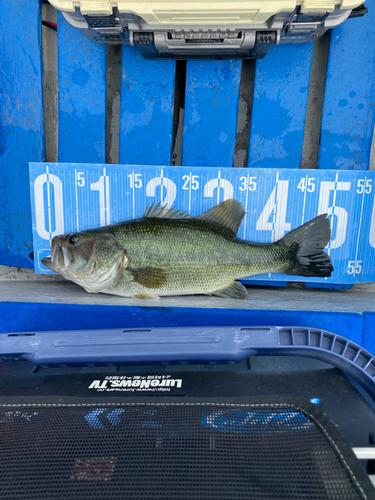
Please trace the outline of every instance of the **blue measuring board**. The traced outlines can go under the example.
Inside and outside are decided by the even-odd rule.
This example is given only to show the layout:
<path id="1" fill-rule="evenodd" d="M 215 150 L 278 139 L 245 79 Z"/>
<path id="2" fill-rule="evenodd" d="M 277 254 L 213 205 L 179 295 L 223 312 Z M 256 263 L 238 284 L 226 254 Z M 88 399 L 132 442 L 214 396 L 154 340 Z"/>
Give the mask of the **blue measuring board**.
<path id="1" fill-rule="evenodd" d="M 51 239 L 56 235 L 93 228 L 131 219 L 142 217 L 146 208 L 155 201 L 170 207 L 174 206 L 194 216 L 201 214 L 226 199 L 234 198 L 241 202 L 247 213 L 239 229 L 238 238 L 263 243 L 277 241 L 290 231 L 322 213 L 328 213 L 332 227 L 332 237 L 326 250 L 331 256 L 334 266 L 334 273 L 329 279 L 288 276 L 276 273 L 253 276 L 248 280 L 295 281 L 322 283 L 350 284 L 375 280 L 375 172 L 327 170 L 211 168 L 123 165 L 44 163 L 30 163 L 30 173 L 35 269 L 36 273 L 52 273 L 41 264 L 41 259 L 49 255 Z"/>

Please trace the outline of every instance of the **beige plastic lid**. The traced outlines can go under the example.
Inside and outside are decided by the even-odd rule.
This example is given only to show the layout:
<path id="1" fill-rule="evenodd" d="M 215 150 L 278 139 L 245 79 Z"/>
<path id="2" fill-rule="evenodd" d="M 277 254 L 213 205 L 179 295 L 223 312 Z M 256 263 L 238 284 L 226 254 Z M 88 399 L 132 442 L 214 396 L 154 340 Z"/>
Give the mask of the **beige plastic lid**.
<path id="1" fill-rule="evenodd" d="M 134 14 L 140 17 L 149 24 L 158 25 L 169 24 L 181 25 L 234 24 L 258 24 L 266 22 L 271 16 L 280 12 L 293 12 L 296 6 L 301 6 L 301 12 L 333 12 L 336 5 L 341 10 L 352 9 L 362 4 L 364 0 L 344 0 L 340 1 L 334 0 L 240 0 L 233 1 L 223 0 L 188 1 L 180 0 L 139 0 L 135 1 L 117 0 L 49 0 L 52 5 L 59 10 L 66 12 L 74 12 L 78 7 L 83 15 L 111 15 L 115 6 L 120 12 Z"/>

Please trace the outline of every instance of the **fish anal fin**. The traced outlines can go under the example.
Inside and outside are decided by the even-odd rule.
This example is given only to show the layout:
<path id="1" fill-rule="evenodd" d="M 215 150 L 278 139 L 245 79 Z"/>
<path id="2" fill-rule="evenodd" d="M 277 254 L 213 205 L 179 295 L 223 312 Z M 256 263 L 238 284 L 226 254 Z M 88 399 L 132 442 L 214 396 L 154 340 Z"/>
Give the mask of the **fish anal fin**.
<path id="1" fill-rule="evenodd" d="M 162 287 L 166 282 L 168 278 L 169 274 L 166 269 L 158 268 L 149 268 L 141 268 L 129 269 L 133 277 L 133 281 L 147 288 L 152 289 L 158 289 Z"/>
<path id="2" fill-rule="evenodd" d="M 151 206 L 147 207 L 144 214 L 144 218 L 152 218 L 175 219 L 191 219 L 192 217 L 188 214 L 177 209 L 173 207 L 169 209 L 166 205 L 163 206 L 159 203 L 154 202 Z"/>
<path id="3" fill-rule="evenodd" d="M 236 281 L 230 282 L 230 284 L 223 288 L 215 291 L 210 294 L 224 298 L 237 299 L 248 299 L 248 294 L 246 288 L 240 283 Z"/>
<path id="4" fill-rule="evenodd" d="M 246 213 L 241 203 L 233 199 L 228 199 L 197 217 L 197 220 L 209 222 L 220 226 L 230 231 L 233 236 L 236 236 L 240 225 Z"/>

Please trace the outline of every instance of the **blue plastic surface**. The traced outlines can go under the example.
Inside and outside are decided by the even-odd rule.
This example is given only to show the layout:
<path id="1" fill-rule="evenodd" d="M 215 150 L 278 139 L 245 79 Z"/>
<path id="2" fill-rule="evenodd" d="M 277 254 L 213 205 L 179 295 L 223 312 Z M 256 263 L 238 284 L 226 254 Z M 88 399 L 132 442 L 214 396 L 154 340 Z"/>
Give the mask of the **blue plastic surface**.
<path id="1" fill-rule="evenodd" d="M 50 331 L 38 332 L 14 332 L 0 335 L 0 357 L 13 357 L 25 359 L 40 366 L 101 364 L 111 363 L 115 364 L 194 363 L 237 363 L 252 355 L 297 355 L 311 357 L 330 363 L 346 372 L 362 385 L 375 400 L 375 359 L 369 352 L 344 337 L 327 331 L 300 327 L 257 327 L 241 326 L 239 327 L 219 327 L 124 329 Z"/>
<path id="2" fill-rule="evenodd" d="M 232 198 L 239 200 L 246 210 L 246 215 L 238 231 L 239 238 L 262 243 L 276 241 L 293 229 L 322 213 L 328 213 L 332 224 L 332 238 L 326 249 L 333 261 L 334 271 L 330 279 L 287 276 L 278 273 L 258 275 L 247 279 L 259 281 L 298 281 L 324 283 L 350 284 L 375 280 L 375 234 L 372 229 L 375 224 L 374 198 L 375 186 L 375 172 L 366 172 L 366 181 L 362 172 L 354 171 L 301 170 L 287 169 L 221 169 L 210 167 L 196 169 L 187 167 L 131 166 L 88 164 L 55 164 L 35 163 L 30 165 L 30 176 L 33 217 L 35 268 L 37 273 L 51 273 L 41 263 L 41 259 L 50 254 L 50 241 L 53 236 L 67 232 L 92 228 L 144 216 L 145 209 L 155 201 L 181 210 L 196 216 L 206 211 L 225 199 Z"/>
<path id="3" fill-rule="evenodd" d="M 363 342 L 363 346 L 368 350 L 375 353 L 375 312 L 364 312 L 364 327 Z"/>
<path id="4" fill-rule="evenodd" d="M 234 158 L 241 71 L 241 61 L 188 61 L 187 66 L 185 107 L 182 156 L 182 165 L 189 166 L 232 167 Z"/>
<path id="5" fill-rule="evenodd" d="M 375 4 L 372 0 L 366 3 L 370 11 L 364 17 L 348 20 L 332 31 L 324 97 L 319 160 L 319 168 L 332 169 L 354 169 L 369 170 L 370 153 L 375 121 L 375 80 L 374 76 L 375 60 Z"/>
<path id="6" fill-rule="evenodd" d="M 298 44 L 294 45 L 283 45 L 272 47 L 265 58 L 256 62 L 249 148 L 248 159 L 248 167 L 277 168 L 299 168 L 301 161 L 306 110 L 313 50 L 313 44 Z"/>
<path id="7" fill-rule="evenodd" d="M 128 164 L 149 164 L 170 165 L 172 156 L 172 133 L 173 117 L 172 113 L 173 105 L 175 61 L 167 61 L 145 60 L 137 48 L 123 45 L 122 51 L 121 111 L 120 116 L 120 162 Z"/>
<path id="8" fill-rule="evenodd" d="M 263 280 L 265 281 L 259 280 L 254 280 L 245 278 L 240 280 L 242 283 L 251 285 L 264 286 L 268 286 L 285 287 L 288 285 L 288 281 L 269 281 Z M 318 288 L 322 285 L 318 283 L 314 283 Z"/>
<path id="9" fill-rule="evenodd" d="M 307 325 L 312 325 L 316 328 L 328 330 L 343 336 L 358 344 L 363 345 L 363 334 L 364 322 L 362 314 L 353 313 L 323 312 L 319 311 L 257 310 L 210 308 L 127 306 L 125 298 L 123 306 L 83 305 L 75 304 L 8 302 L 0 303 L 0 332 L 16 332 L 59 330 L 71 330 L 117 328 L 127 328 L 188 327 L 237 326 L 245 324 L 249 326 L 262 326 L 266 324 L 272 326 L 282 326 L 295 325 L 303 327 Z"/>
<path id="10" fill-rule="evenodd" d="M 82 33 L 68 24 L 59 12 L 58 17 L 58 67 L 59 89 L 59 130 L 58 153 L 59 161 L 80 162 L 106 162 L 106 141 L 105 137 L 106 121 L 106 46 L 97 44 Z"/>
<path id="11" fill-rule="evenodd" d="M 340 289 L 349 290 L 354 286 L 351 284 L 344 284 L 324 283 L 314 283 L 306 282 L 305 285 L 306 287 L 311 288 L 333 289 L 342 290 Z"/>
<path id="12" fill-rule="evenodd" d="M 43 161 L 45 156 L 43 114 L 41 47 L 41 27 L 40 4 L 38 0 L 23 1 L 15 0 L 11 2 L 2 2 L 0 20 L 0 187 L 0 264 L 4 265 L 31 268 L 34 264 L 29 256 L 32 251 L 31 211 L 29 190 L 28 161 Z"/>

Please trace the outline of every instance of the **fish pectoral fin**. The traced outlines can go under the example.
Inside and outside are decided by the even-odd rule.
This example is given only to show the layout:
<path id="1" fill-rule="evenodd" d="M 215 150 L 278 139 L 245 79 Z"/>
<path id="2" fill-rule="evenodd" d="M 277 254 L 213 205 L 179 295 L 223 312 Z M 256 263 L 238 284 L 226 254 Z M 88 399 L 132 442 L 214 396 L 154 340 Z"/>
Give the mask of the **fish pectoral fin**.
<path id="1" fill-rule="evenodd" d="M 198 216 L 197 220 L 213 223 L 220 226 L 228 231 L 232 236 L 236 236 L 240 225 L 246 213 L 241 203 L 233 199 L 228 199 L 204 213 Z"/>
<path id="2" fill-rule="evenodd" d="M 162 268 L 136 268 L 134 269 L 129 269 L 133 277 L 133 281 L 147 288 L 154 289 L 158 289 L 162 287 L 166 282 L 168 278 L 169 274 L 167 270 Z"/>
<path id="3" fill-rule="evenodd" d="M 245 300 L 243 299 L 248 299 L 248 294 L 246 288 L 240 283 L 236 281 L 234 281 L 225 287 L 219 290 L 217 290 L 211 293 L 212 295 L 221 297 L 223 298 L 240 299 Z"/>

